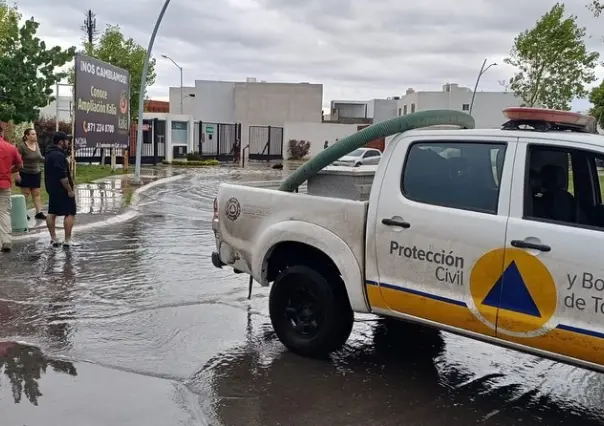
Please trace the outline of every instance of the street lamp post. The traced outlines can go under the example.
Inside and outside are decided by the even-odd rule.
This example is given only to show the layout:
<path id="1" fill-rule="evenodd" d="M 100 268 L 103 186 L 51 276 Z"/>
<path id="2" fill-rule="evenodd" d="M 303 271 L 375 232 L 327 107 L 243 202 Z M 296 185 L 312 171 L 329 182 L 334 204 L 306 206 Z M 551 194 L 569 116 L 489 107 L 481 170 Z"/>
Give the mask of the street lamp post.
<path id="1" fill-rule="evenodd" d="M 150 38 L 142 72 L 139 97 L 139 105 L 137 131 L 136 148 L 135 171 L 134 179 L 136 183 L 141 183 L 141 166 L 143 130 L 144 99 L 146 90 L 146 81 L 151 54 L 155 38 L 166 10 L 171 0 L 165 0 L 156 22 Z"/>
<path id="2" fill-rule="evenodd" d="M 180 71 L 180 113 L 184 115 L 183 102 L 184 97 L 183 94 L 183 68 L 170 57 L 166 55 L 161 55 L 162 57 L 171 61 Z"/>
<path id="3" fill-rule="evenodd" d="M 496 63 L 491 63 L 490 65 L 486 66 L 487 61 L 486 57 L 483 62 L 479 73 L 477 77 L 471 101 L 469 108 L 469 115 L 472 115 L 473 106 L 475 99 L 476 93 L 480 80 L 482 76 L 490 67 L 495 66 L 498 64 Z"/>

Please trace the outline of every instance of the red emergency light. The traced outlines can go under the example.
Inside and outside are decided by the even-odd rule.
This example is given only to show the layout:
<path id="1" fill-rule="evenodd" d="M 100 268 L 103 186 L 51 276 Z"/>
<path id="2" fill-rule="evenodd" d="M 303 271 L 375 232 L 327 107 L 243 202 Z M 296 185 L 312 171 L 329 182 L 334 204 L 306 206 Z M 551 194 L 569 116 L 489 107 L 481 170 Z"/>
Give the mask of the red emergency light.
<path id="1" fill-rule="evenodd" d="M 595 118 L 588 115 L 566 111 L 540 108 L 518 107 L 510 107 L 503 110 L 503 114 L 510 121 L 504 124 L 504 128 L 518 128 L 519 125 L 527 125 L 539 130 L 568 130 L 589 133 L 596 133 L 596 122 Z"/>

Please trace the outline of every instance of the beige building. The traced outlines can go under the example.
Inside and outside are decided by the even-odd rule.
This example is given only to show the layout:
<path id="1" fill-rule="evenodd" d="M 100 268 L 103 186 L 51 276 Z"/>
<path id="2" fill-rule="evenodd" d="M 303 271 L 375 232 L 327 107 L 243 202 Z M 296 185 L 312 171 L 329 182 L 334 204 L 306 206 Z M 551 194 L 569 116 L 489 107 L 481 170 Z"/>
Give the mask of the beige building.
<path id="1" fill-rule="evenodd" d="M 219 148 L 211 146 L 218 137 L 220 141 L 220 130 L 215 130 L 214 124 L 220 128 L 219 124 L 241 123 L 241 148 L 250 144 L 250 152 L 260 151 L 264 144 L 264 135 L 269 133 L 259 127 L 272 126 L 276 128 L 282 128 L 286 122 L 313 122 L 320 123 L 322 119 L 323 84 L 297 83 L 277 83 L 258 81 L 254 78 L 249 78 L 244 82 L 196 80 L 195 87 L 184 87 L 183 113 L 193 115 L 201 131 L 196 137 L 204 142 L 198 145 L 203 149 L 225 151 L 218 141 Z M 180 113 L 181 100 L 179 87 L 170 87 L 170 113 Z M 271 146 L 274 154 L 282 143 L 283 135 L 282 130 L 274 129 L 270 132 L 272 136 Z M 282 150 L 286 150 L 285 143 Z M 222 136 L 222 141 L 227 140 Z"/>

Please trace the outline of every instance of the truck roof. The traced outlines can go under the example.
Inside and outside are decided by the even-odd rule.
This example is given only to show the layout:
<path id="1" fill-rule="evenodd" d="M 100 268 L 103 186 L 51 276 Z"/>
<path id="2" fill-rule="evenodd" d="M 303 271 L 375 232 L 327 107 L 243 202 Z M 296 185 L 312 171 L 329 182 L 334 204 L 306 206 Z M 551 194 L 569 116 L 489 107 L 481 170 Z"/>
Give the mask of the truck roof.
<path id="1" fill-rule="evenodd" d="M 568 142 L 583 143 L 601 147 L 604 146 L 604 135 L 597 134 L 563 131 L 551 131 L 545 132 L 526 130 L 511 130 L 489 129 L 436 129 L 424 128 L 409 131 L 404 133 L 404 137 L 413 136 L 428 136 L 432 137 L 455 136 L 461 136 L 466 135 L 476 137 L 476 136 L 485 137 L 500 137 L 519 138 L 521 137 L 535 139 L 539 139 L 544 142 L 551 141 L 563 141 Z"/>

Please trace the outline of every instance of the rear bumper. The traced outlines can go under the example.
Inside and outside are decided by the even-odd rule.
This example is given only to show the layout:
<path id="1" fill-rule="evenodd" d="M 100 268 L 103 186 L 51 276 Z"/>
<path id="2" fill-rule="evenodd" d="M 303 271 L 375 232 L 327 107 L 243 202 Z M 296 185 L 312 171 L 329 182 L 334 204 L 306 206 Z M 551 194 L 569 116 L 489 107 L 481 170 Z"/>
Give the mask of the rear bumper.
<path id="1" fill-rule="evenodd" d="M 211 257 L 212 262 L 213 266 L 217 268 L 222 269 L 222 267 L 226 265 L 226 264 L 221 261 L 220 256 L 218 252 L 212 252 Z"/>

